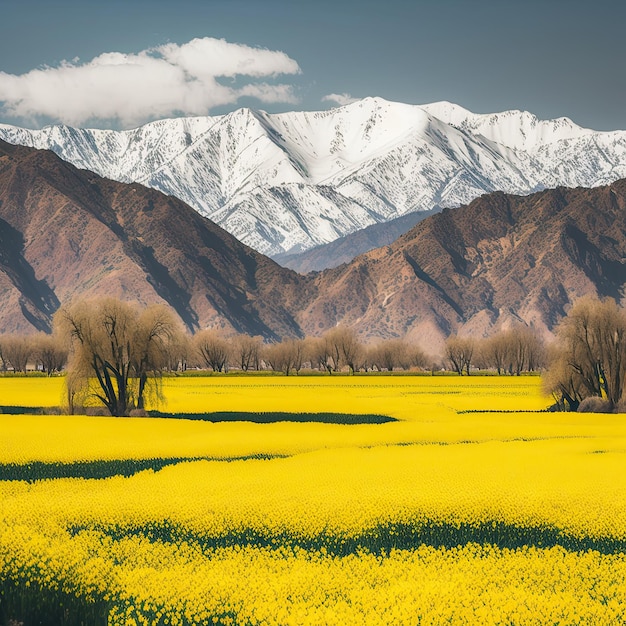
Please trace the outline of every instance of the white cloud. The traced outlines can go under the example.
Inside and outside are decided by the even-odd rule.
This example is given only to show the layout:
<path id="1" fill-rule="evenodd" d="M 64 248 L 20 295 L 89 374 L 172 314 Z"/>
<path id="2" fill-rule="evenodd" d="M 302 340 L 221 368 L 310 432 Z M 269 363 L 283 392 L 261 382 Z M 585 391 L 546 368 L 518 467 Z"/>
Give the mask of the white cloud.
<path id="1" fill-rule="evenodd" d="M 349 93 L 344 93 L 342 94 L 328 94 L 322 98 L 322 102 L 331 102 L 343 106 L 350 104 L 359 100 L 360 99 L 352 97 Z"/>
<path id="2" fill-rule="evenodd" d="M 103 54 L 84 64 L 77 60 L 62 62 L 58 67 L 45 67 L 20 75 L 0 72 L 0 101 L 4 114 L 35 122 L 43 117 L 71 125 L 81 125 L 89 121 L 108 120 L 127 128 L 153 119 L 176 115 L 203 115 L 218 106 L 235 104 L 241 96 L 252 96 L 266 103 L 279 102 L 294 103 L 298 100 L 291 85 L 257 81 L 261 79 L 301 73 L 298 64 L 283 52 L 257 48 L 228 42 L 222 39 L 202 38 L 180 45 L 170 43 L 134 54 L 112 52 Z M 234 80 L 220 83 L 219 78 Z"/>

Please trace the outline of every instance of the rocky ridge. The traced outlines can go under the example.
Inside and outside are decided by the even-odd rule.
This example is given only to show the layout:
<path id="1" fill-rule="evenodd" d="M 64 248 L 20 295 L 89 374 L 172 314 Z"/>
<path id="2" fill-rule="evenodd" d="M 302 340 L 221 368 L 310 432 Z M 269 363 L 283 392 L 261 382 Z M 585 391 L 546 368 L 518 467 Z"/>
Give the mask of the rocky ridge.
<path id="1" fill-rule="evenodd" d="M 34 131 L 0 124 L 0 138 L 11 143 L 51 150 L 78 167 L 121 182 L 137 182 L 179 198 L 253 248 L 267 255 L 302 252 L 375 224 L 386 222 L 412 212 L 462 205 L 489 191 L 526 194 L 545 188 L 605 185 L 626 176 L 626 132 L 597 132 L 582 128 L 565 118 L 543 121 L 522 110 L 480 115 L 446 102 L 420 106 L 389 102 L 379 98 L 367 98 L 349 105 L 326 111 L 271 114 L 244 108 L 223 116 L 160 120 L 130 131 L 78 129 L 60 125 Z"/>

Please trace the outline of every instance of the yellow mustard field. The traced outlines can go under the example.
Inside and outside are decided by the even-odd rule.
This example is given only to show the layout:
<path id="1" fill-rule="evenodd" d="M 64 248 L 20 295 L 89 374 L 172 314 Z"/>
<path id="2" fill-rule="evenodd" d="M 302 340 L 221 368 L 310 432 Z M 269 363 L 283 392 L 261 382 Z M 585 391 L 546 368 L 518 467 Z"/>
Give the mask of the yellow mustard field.
<path id="1" fill-rule="evenodd" d="M 386 415 L 396 421 L 364 424 L 226 421 L 216 423 L 189 419 L 0 415 L 0 602 L 6 622 L 27 605 L 64 604 L 80 623 L 99 624 L 620 624 L 626 620 L 626 416 L 544 412 L 550 401 L 541 395 L 539 377 L 358 376 L 354 377 L 214 377 L 165 378 L 163 412 L 180 413 L 338 413 Z M 30 394 L 19 406 L 44 406 L 62 395 L 62 379 L 22 379 Z M 0 379 L 0 398 L 9 394 L 13 380 Z"/>

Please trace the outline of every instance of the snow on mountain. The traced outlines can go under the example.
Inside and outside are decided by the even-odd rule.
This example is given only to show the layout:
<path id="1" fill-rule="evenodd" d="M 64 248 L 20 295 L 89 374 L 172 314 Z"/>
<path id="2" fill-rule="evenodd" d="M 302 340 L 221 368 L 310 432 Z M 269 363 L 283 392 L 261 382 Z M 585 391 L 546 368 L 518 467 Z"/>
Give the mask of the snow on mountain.
<path id="1" fill-rule="evenodd" d="M 547 144 L 563 140 L 576 139 L 595 133 L 594 131 L 582 128 L 573 123 L 569 118 L 564 117 L 552 120 L 540 120 L 529 112 L 514 110 L 491 114 L 475 114 L 457 105 L 444 101 L 421 106 L 422 108 L 445 123 L 475 135 L 481 135 L 490 140 L 515 150 L 534 151 Z"/>
<path id="2" fill-rule="evenodd" d="M 513 111 L 491 114 L 475 114 L 447 101 L 420 106 L 389 102 L 379 98 L 368 98 L 328 111 L 273 114 L 243 108 L 224 116 L 184 118 L 156 121 L 131 131 L 76 129 L 60 125 L 33 131 L 0 124 L 0 138 L 15 144 L 50 149 L 72 164 L 121 182 L 138 182 L 178 197 L 252 247 L 268 255 L 305 250 L 376 223 L 381 223 L 413 211 L 463 204 L 491 190 L 523 195 L 548 186 L 599 186 L 626 176 L 626 132 L 598 132 L 579 127 L 566 118 L 544 121 L 527 112 Z"/>

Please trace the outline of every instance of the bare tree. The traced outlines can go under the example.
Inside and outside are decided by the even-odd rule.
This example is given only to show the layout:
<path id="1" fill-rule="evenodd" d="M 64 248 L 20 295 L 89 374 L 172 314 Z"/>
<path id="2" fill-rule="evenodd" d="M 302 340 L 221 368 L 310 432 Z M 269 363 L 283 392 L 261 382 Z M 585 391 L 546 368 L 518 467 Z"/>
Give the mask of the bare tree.
<path id="1" fill-rule="evenodd" d="M 387 339 L 376 344 L 370 348 L 369 359 L 371 365 L 380 371 L 385 370 L 392 371 L 396 368 L 403 368 L 407 367 L 408 359 L 408 346 L 402 339 Z"/>
<path id="2" fill-rule="evenodd" d="M 486 339 L 480 341 L 477 347 L 478 356 L 481 367 L 487 369 L 492 368 L 496 369 L 498 375 L 506 373 L 510 362 L 509 357 L 509 343 L 507 331 L 501 331 Z"/>
<path id="3" fill-rule="evenodd" d="M 324 337 L 327 343 L 328 351 L 334 363 L 334 370 L 337 371 L 343 362 L 349 369 L 350 374 L 354 374 L 355 370 L 363 352 L 363 347 L 358 340 L 356 333 L 353 329 L 345 326 L 337 326 L 326 333 Z"/>
<path id="4" fill-rule="evenodd" d="M 368 345 L 366 348 L 366 355 L 365 359 L 366 365 L 366 370 L 373 370 L 382 371 L 381 358 L 381 352 L 379 349 L 379 343 L 372 345 Z"/>
<path id="5" fill-rule="evenodd" d="M 5 370 L 8 365 L 16 372 L 26 372 L 28 361 L 33 353 L 33 345 L 32 336 L 22 335 L 4 335 L 1 339 L 1 351 L 3 363 Z"/>
<path id="6" fill-rule="evenodd" d="M 470 338 L 464 338 L 456 336 L 450 336 L 445 343 L 445 353 L 447 358 L 455 371 L 460 375 L 465 371 L 469 376 L 474 352 L 474 341 Z"/>
<path id="7" fill-rule="evenodd" d="M 85 384 L 85 380 L 84 373 L 73 369 L 69 369 L 65 378 L 65 392 L 67 404 L 67 410 L 68 414 L 73 415 L 84 409 L 85 404 L 89 395 L 89 386 Z"/>
<path id="8" fill-rule="evenodd" d="M 548 355 L 549 368 L 542 378 L 543 387 L 546 392 L 552 394 L 554 398 L 556 406 L 561 410 L 565 410 L 576 411 L 583 399 L 587 396 L 587 392 L 581 378 L 577 372 L 569 366 L 566 353 L 560 346 L 554 346 Z"/>
<path id="9" fill-rule="evenodd" d="M 512 364 L 511 373 L 518 375 L 523 371 L 530 372 L 535 371 L 543 365 L 545 352 L 543 343 L 536 331 L 528 327 L 519 326 L 510 331 L 510 351 Z"/>
<path id="10" fill-rule="evenodd" d="M 518 326 L 512 329 L 499 332 L 488 338 L 475 343 L 474 362 L 484 369 L 492 368 L 496 370 L 499 375 L 508 373 L 512 375 L 518 375 L 526 371 L 531 372 L 539 369 L 545 365 L 545 348 L 542 340 L 534 329 L 523 326 Z"/>
<path id="11" fill-rule="evenodd" d="M 326 332 L 322 338 L 325 342 L 325 349 L 328 355 L 326 370 L 331 371 L 328 366 L 332 363 L 332 371 L 337 372 L 340 370 L 342 362 L 342 352 L 343 330 L 341 327 L 336 327 Z"/>
<path id="12" fill-rule="evenodd" d="M 535 331 L 530 338 L 528 353 L 527 370 L 530 372 L 535 372 L 543 369 L 546 364 L 546 346 L 544 341 Z"/>
<path id="13" fill-rule="evenodd" d="M 515 328 L 507 334 L 508 345 L 509 371 L 510 374 L 519 376 L 525 368 L 528 355 L 528 345 L 524 331 L 520 328 Z"/>
<path id="14" fill-rule="evenodd" d="M 333 359 L 333 347 L 327 337 L 323 336 L 323 337 L 310 339 L 308 343 L 309 356 L 312 366 L 315 365 L 321 370 L 327 371 L 331 375 L 335 367 L 335 363 Z"/>
<path id="15" fill-rule="evenodd" d="M 247 371 L 251 369 L 258 369 L 259 360 L 262 347 L 262 338 L 257 336 L 253 337 L 243 334 L 236 336 L 233 342 L 233 355 L 234 361 L 242 371 Z"/>
<path id="16" fill-rule="evenodd" d="M 600 300 L 585 297 L 576 303 L 561 324 L 557 332 L 558 345 L 552 356 L 546 384 L 549 390 L 560 395 L 570 408 L 575 408 L 583 398 L 595 396 L 606 399 L 609 407 L 614 409 L 623 397 L 626 384 L 626 314 L 612 299 Z"/>
<path id="17" fill-rule="evenodd" d="M 171 309 L 164 306 L 151 306 L 140 313 L 133 333 L 131 351 L 131 362 L 132 374 L 137 380 L 136 408 L 141 410 L 145 409 L 145 400 L 149 381 L 155 381 L 159 379 L 163 371 L 168 369 L 170 352 L 171 347 L 179 342 L 182 330 Z M 152 390 L 158 391 L 159 387 L 155 385 Z"/>
<path id="18" fill-rule="evenodd" d="M 68 403 L 75 404 L 75 399 L 93 397 L 99 400 L 113 416 L 128 415 L 132 409 L 143 407 L 146 395 L 153 388 L 157 394 L 160 374 L 166 363 L 168 345 L 179 327 L 174 314 L 166 307 L 157 305 L 141 310 L 136 306 L 111 298 L 104 298 L 90 301 L 82 301 L 61 308 L 55 316 L 55 328 L 71 345 L 71 356 L 68 368 Z"/>
<path id="19" fill-rule="evenodd" d="M 65 342 L 58 335 L 49 335 L 41 333 L 32 338 L 33 354 L 36 361 L 41 367 L 43 372 L 50 376 L 55 372 L 59 372 L 67 365 L 69 351 Z"/>
<path id="20" fill-rule="evenodd" d="M 6 335 L 0 335 L 0 366 L 3 372 L 7 371 L 10 365 L 8 358 L 5 352 L 5 343 Z"/>
<path id="21" fill-rule="evenodd" d="M 298 374 L 302 368 L 306 359 L 306 342 L 302 339 L 293 339 L 288 341 L 292 354 L 293 369 L 297 372 L 295 373 Z"/>
<path id="22" fill-rule="evenodd" d="M 279 343 L 272 344 L 266 347 L 264 351 L 264 359 L 274 371 L 281 371 L 288 376 L 293 369 L 298 373 L 303 366 L 305 351 L 305 344 L 303 340 L 294 339 L 290 339 Z"/>
<path id="23" fill-rule="evenodd" d="M 167 363 L 166 370 L 170 372 L 183 372 L 187 370 L 188 364 L 193 354 L 192 340 L 190 336 L 180 328 L 173 336 L 167 347 Z"/>
<path id="24" fill-rule="evenodd" d="M 193 343 L 197 353 L 203 365 L 212 369 L 216 372 L 225 371 L 227 366 L 230 355 L 230 346 L 228 341 L 223 337 L 219 331 L 211 329 L 206 329 L 195 334 L 193 338 Z"/>
<path id="25" fill-rule="evenodd" d="M 404 366 L 408 369 L 412 367 L 421 368 L 427 367 L 430 363 L 430 359 L 426 353 L 417 345 L 407 344 L 405 350 L 405 359 Z"/>

